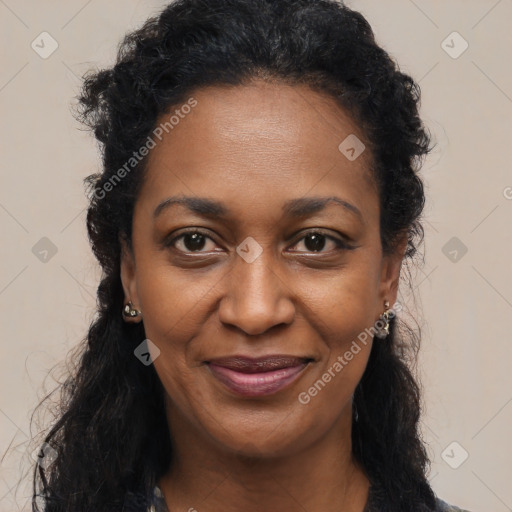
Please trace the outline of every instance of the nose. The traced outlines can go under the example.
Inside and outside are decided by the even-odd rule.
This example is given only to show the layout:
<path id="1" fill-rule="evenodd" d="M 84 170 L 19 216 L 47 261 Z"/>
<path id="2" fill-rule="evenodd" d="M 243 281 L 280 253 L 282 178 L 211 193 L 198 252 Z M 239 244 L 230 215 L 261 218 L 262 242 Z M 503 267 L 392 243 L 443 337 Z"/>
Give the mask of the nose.
<path id="1" fill-rule="evenodd" d="M 250 263 L 241 258 L 237 257 L 234 267 L 225 277 L 224 292 L 219 307 L 219 318 L 222 323 L 234 326 L 242 330 L 249 335 L 259 335 L 278 325 L 287 325 L 291 323 L 295 315 L 295 307 L 293 299 L 293 293 L 283 276 L 278 275 L 276 266 L 269 249 L 265 249 L 260 256 Z"/>

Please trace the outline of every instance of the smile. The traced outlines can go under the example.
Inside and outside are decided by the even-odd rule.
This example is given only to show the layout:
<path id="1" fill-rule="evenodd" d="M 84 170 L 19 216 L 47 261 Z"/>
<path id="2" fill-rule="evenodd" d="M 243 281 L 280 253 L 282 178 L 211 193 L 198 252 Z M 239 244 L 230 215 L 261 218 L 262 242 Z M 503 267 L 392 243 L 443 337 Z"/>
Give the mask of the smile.
<path id="1" fill-rule="evenodd" d="M 282 390 L 293 382 L 298 379 L 304 368 L 308 366 L 309 362 L 304 362 L 298 365 L 267 371 L 260 371 L 256 373 L 250 373 L 239 371 L 209 362 L 207 365 L 212 375 L 225 385 L 232 391 L 240 395 L 250 397 L 264 396 L 272 394 Z"/>

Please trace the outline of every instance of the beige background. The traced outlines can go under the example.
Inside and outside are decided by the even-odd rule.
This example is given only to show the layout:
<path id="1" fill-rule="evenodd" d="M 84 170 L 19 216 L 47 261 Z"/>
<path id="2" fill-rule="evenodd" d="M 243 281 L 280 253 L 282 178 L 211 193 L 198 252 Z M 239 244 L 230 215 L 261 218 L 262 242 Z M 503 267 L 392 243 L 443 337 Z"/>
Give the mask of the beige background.
<path id="1" fill-rule="evenodd" d="M 510 368 L 512 361 L 512 271 L 511 267 L 512 229 L 511 121 L 512 117 L 511 31 L 512 4 L 511 0 L 397 0 L 389 1 L 352 0 L 348 4 L 368 17 L 378 40 L 423 87 L 422 116 L 439 144 L 422 169 L 428 195 L 424 267 L 413 275 L 424 341 L 419 364 L 425 390 L 424 433 L 433 462 L 430 477 L 434 489 L 442 499 L 475 512 L 512 510 L 512 380 Z M 45 391 L 53 390 L 54 380 L 47 371 L 83 338 L 92 316 L 99 273 L 86 239 L 82 178 L 99 168 L 100 162 L 94 138 L 75 123 L 69 109 L 80 84 L 80 75 L 92 67 L 112 64 L 119 38 L 166 4 L 161 1 L 109 0 L 37 1 L 0 0 L 3 58 L 0 74 L 2 185 L 0 189 L 0 220 L 2 227 L 0 282 L 0 306 L 3 334 L 0 363 L 0 453 L 3 457 L 0 475 L 0 511 L 28 510 L 28 487 L 16 485 L 27 466 L 30 413 Z M 59 44 L 55 52 L 44 60 L 30 46 L 46 30 Z M 41 262 L 32 249 L 43 236 L 51 240 L 57 252 Z M 446 38 L 456 30 L 468 44 L 467 50 L 455 58 L 465 42 L 457 35 Z M 462 243 L 468 250 L 462 255 Z"/>

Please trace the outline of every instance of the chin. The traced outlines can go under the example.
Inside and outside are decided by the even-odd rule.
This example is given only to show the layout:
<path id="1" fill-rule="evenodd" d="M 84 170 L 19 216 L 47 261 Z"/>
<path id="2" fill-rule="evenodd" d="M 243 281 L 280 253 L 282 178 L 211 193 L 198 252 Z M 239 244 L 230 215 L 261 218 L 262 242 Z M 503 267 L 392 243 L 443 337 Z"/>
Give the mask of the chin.
<path id="1" fill-rule="evenodd" d="M 210 436 L 216 439 L 217 444 L 221 446 L 221 449 L 241 457 L 261 459 L 274 459 L 280 457 L 285 457 L 293 455 L 301 451 L 314 442 L 317 437 L 321 436 L 321 432 L 317 432 L 313 428 L 299 429 L 293 423 L 280 420 L 275 423 L 262 419 L 261 424 L 253 424 L 250 429 L 244 430 L 242 421 L 235 425 L 225 423 L 219 424 L 219 428 L 209 432 Z"/>

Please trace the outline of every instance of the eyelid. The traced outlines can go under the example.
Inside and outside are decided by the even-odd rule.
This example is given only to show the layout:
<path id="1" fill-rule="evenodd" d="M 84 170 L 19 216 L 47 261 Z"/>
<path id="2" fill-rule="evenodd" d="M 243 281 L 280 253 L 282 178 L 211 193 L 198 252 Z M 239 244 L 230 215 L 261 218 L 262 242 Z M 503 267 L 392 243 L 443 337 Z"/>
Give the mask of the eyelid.
<path id="1" fill-rule="evenodd" d="M 173 248 L 174 243 L 178 240 L 182 238 L 185 234 L 198 233 L 212 240 L 217 243 L 213 237 L 209 233 L 205 231 L 201 228 L 189 228 L 181 232 L 177 235 L 173 235 L 177 230 L 174 231 L 170 234 L 165 237 L 162 242 L 162 246 L 165 248 Z M 183 254 L 186 254 L 181 251 Z"/>
<path id="2" fill-rule="evenodd" d="M 335 243 L 336 247 L 334 250 L 317 252 L 313 251 L 291 251 L 297 254 L 302 254 L 306 255 L 311 254 L 318 254 L 318 257 L 324 255 L 326 256 L 341 252 L 354 250 L 360 247 L 360 245 L 355 244 L 354 239 L 337 230 L 333 229 L 312 226 L 301 229 L 286 239 L 285 241 L 293 246 L 303 240 L 306 236 L 314 234 L 319 234 L 331 240 Z M 336 235 L 332 235 L 333 231 Z"/>
<path id="3" fill-rule="evenodd" d="M 305 238 L 308 234 L 320 234 L 333 241 L 337 246 L 334 252 L 345 250 L 353 250 L 360 246 L 354 245 L 349 242 L 347 237 L 339 233 L 340 237 L 336 237 L 330 234 L 323 228 L 316 228 L 305 228 L 294 235 L 287 240 L 293 240 L 293 245 L 295 245 Z M 191 233 L 199 233 L 217 243 L 212 236 L 201 228 L 192 228 L 187 229 L 172 237 L 169 235 L 163 240 L 163 246 L 167 248 L 174 248 L 174 243 L 185 235 Z M 303 236 L 296 238 L 300 233 Z M 186 252 L 178 251 L 183 254 L 187 254 Z M 200 250 L 195 254 L 201 254 Z M 322 251 L 316 254 L 323 254 Z M 299 253 L 302 251 L 295 251 Z"/>

